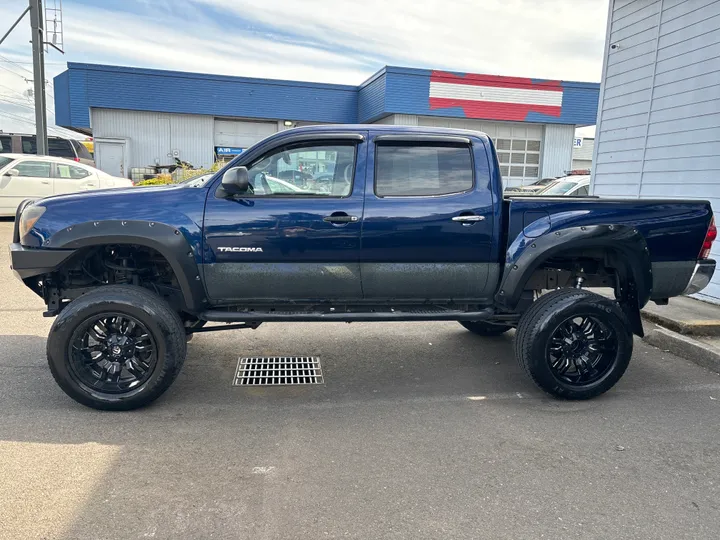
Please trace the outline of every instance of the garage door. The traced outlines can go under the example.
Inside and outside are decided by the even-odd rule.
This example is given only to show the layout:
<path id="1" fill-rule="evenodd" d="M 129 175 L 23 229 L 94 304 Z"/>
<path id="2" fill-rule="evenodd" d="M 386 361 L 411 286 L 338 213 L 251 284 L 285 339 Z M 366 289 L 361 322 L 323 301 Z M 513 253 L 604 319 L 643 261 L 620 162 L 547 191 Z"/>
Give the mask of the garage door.
<path id="1" fill-rule="evenodd" d="M 277 122 L 257 122 L 215 119 L 214 136 L 214 145 L 216 146 L 241 148 L 245 149 L 266 137 L 277 132 Z"/>
<path id="2" fill-rule="evenodd" d="M 539 179 L 543 129 L 542 125 L 532 124 L 521 124 L 490 122 L 472 119 L 437 118 L 429 117 L 418 117 L 418 125 L 477 130 L 486 133 L 493 141 L 496 147 L 500 169 L 505 187 L 524 185 L 530 184 Z"/>

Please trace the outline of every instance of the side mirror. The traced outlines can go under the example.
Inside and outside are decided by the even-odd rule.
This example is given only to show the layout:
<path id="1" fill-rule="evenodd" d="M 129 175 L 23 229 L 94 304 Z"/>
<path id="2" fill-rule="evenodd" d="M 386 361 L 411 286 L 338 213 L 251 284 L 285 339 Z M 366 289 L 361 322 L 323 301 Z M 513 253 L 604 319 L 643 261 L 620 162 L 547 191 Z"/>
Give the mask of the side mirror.
<path id="1" fill-rule="evenodd" d="M 227 194 L 232 195 L 241 194 L 247 192 L 249 185 L 249 179 L 247 167 L 242 166 L 240 167 L 235 167 L 230 169 L 223 174 L 222 181 L 222 187 Z"/>
<path id="2" fill-rule="evenodd" d="M 15 176 L 19 176 L 19 172 L 17 169 L 13 168 L 14 169 L 9 169 L 9 170 L 5 172 L 5 176 L 11 177 Z"/>

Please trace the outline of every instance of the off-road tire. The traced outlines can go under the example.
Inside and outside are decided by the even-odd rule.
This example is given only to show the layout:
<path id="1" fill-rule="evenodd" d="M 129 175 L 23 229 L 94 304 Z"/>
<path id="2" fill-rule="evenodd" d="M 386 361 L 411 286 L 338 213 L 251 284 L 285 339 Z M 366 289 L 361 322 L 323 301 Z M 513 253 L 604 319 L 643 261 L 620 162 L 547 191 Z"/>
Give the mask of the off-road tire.
<path id="1" fill-rule="evenodd" d="M 512 328 L 511 326 L 496 324 L 491 324 L 484 321 L 458 321 L 462 326 L 474 334 L 482 336 L 498 336 L 506 332 Z"/>
<path id="2" fill-rule="evenodd" d="M 545 294 L 533 303 L 520 319 L 515 338 L 515 355 L 520 365 L 540 388 L 555 397 L 574 400 L 590 399 L 606 392 L 618 382 L 627 368 L 632 355 L 633 345 L 633 337 L 627 317 L 616 301 L 585 290 L 577 289 L 559 289 Z M 575 385 L 569 384 L 555 376 L 548 361 L 547 350 L 552 335 L 563 322 L 574 316 L 589 315 L 599 320 L 614 332 L 616 343 L 615 355 L 607 372 L 600 380 L 586 385 Z"/>
<path id="3" fill-rule="evenodd" d="M 81 296 L 64 309 L 56 319 L 49 333 L 47 344 L 47 354 L 50 370 L 57 383 L 66 394 L 78 402 L 91 408 L 116 411 L 136 409 L 148 405 L 165 392 L 180 372 L 186 356 L 186 333 L 181 319 L 165 300 L 152 292 L 140 287 L 127 285 L 112 285 L 102 287 Z M 88 319 L 103 313 L 117 313 L 132 317 L 146 326 L 155 341 L 157 361 L 148 379 L 141 385 L 124 394 L 99 392 L 82 383 L 72 370 L 68 352 L 74 331 Z"/>

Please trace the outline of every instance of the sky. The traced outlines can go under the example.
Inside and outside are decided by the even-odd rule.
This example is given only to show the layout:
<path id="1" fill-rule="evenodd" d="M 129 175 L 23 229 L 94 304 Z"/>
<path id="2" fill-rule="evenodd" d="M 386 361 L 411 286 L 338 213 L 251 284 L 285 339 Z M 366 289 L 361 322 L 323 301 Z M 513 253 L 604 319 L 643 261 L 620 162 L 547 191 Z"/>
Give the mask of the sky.
<path id="1" fill-rule="evenodd" d="M 46 55 L 49 125 L 54 126 L 53 77 L 65 70 L 67 61 L 124 65 L 218 74 L 352 84 L 359 84 L 383 66 L 391 65 L 499 75 L 595 82 L 600 81 L 607 14 L 607 0 L 143 0 L 141 0 L 62 0 L 65 55 L 53 50 Z M 0 131 L 34 132 L 32 102 L 25 93 L 33 86 L 29 19 L 27 15 L 0 47 Z M 27 0 L 0 0 L 0 37 L 27 6 Z M 593 127 L 579 130 L 579 134 L 592 137 Z M 61 4 L 59 0 L 45 0 L 46 8 Z M 54 127 L 50 132 L 58 134 L 64 130 Z"/>

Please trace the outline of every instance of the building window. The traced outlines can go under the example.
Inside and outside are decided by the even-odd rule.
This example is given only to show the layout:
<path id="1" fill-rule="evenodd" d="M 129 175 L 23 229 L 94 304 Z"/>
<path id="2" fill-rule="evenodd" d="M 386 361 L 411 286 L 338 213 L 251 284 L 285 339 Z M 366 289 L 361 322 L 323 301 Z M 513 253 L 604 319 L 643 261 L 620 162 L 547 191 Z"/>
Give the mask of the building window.
<path id="1" fill-rule="evenodd" d="M 520 138 L 496 138 L 494 141 L 500 166 L 500 172 L 505 180 L 511 180 L 513 185 L 524 185 L 532 183 L 539 179 L 539 172 L 541 141 L 539 140 Z"/>

